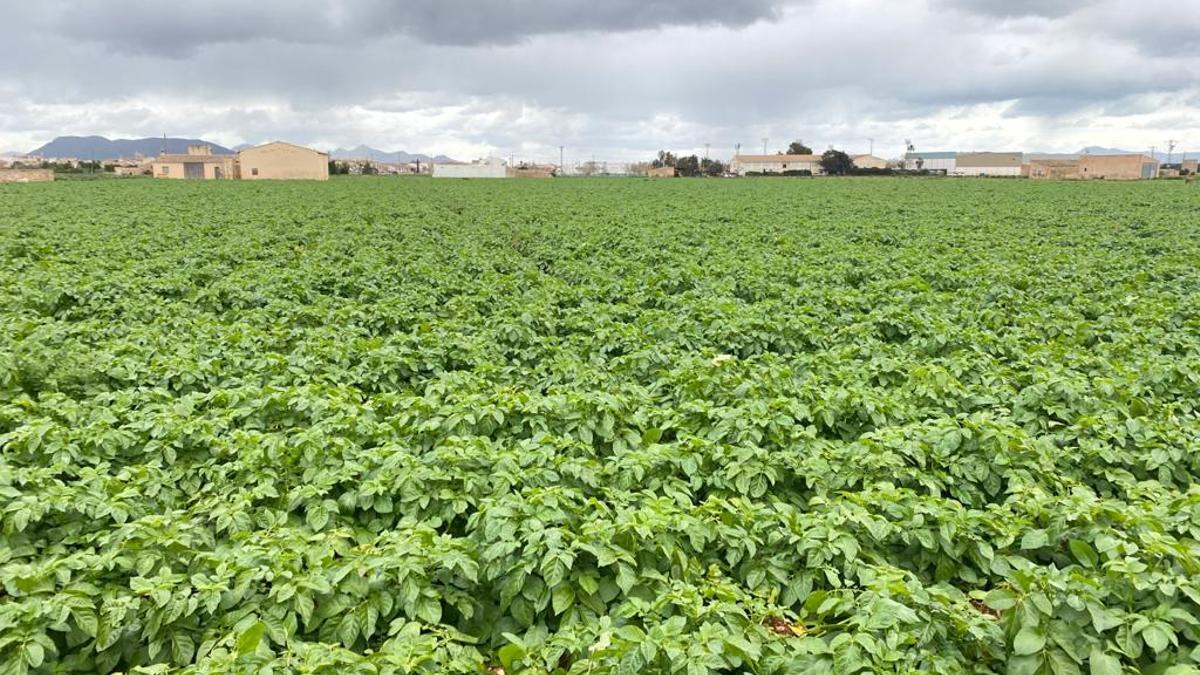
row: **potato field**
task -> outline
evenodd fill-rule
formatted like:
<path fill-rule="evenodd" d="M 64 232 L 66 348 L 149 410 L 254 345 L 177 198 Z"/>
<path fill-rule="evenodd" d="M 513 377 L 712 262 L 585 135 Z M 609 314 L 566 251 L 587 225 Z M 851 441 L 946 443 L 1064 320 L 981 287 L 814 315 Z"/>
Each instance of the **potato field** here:
<path fill-rule="evenodd" d="M 1180 182 L 1072 183 L 961 179 L 841 179 L 454 181 L 362 177 L 317 184 L 119 180 L 0 186 L 0 673 L 478 673 L 482 674 L 1089 673 L 1196 673 L 1200 659 L 1200 188 Z"/>

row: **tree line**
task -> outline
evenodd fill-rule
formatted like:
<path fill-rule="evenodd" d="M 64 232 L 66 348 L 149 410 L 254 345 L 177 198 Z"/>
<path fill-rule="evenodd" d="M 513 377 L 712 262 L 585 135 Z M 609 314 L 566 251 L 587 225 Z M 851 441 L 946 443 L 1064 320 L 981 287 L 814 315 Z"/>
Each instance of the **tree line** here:
<path fill-rule="evenodd" d="M 647 162 L 643 162 L 635 166 L 635 172 L 644 173 L 647 169 L 674 168 L 676 175 L 683 177 L 708 176 L 720 176 L 729 172 L 729 165 L 721 161 L 707 158 L 700 158 L 696 155 L 678 156 L 668 151 L 660 150 L 655 158 Z M 864 169 L 855 166 L 852 158 L 843 151 L 831 148 L 820 155 L 818 162 L 825 174 L 830 175 L 874 174 L 891 172 L 885 169 Z M 799 140 L 791 142 L 785 150 L 777 151 L 776 155 L 814 155 L 812 149 Z M 806 170 L 797 172 L 807 174 Z"/>
<path fill-rule="evenodd" d="M 709 158 L 699 158 L 695 154 L 679 157 L 670 152 L 660 150 L 656 158 L 649 163 L 650 168 L 660 168 L 669 167 L 675 169 L 676 175 L 684 177 L 709 176 L 720 176 L 728 172 L 728 164 Z"/>

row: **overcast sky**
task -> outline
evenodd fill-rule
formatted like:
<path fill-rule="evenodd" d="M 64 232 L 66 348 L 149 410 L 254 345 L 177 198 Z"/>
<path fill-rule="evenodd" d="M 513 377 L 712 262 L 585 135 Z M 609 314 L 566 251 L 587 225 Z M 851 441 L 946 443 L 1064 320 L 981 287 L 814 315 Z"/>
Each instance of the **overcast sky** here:
<path fill-rule="evenodd" d="M 569 159 L 632 160 L 661 148 L 729 157 L 738 142 L 747 150 L 780 149 L 797 137 L 820 151 L 830 145 L 865 153 L 873 137 L 876 155 L 898 156 L 908 138 L 920 149 L 1074 151 L 1087 144 L 1141 150 L 1179 138 L 1182 148 L 1200 153 L 1200 0 L 36 0 L 0 0 L 5 55 L 0 61 L 0 150 L 29 150 L 59 135 L 202 137 L 225 145 L 283 139 L 327 149 L 364 143 L 382 149 L 444 153 L 464 160 L 491 153 L 555 161 L 562 143 Z"/>

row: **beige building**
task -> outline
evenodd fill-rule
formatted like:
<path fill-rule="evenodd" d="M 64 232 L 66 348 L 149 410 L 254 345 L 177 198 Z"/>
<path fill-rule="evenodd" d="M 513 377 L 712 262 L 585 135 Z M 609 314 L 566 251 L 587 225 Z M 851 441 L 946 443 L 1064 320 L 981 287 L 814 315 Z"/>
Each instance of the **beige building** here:
<path fill-rule="evenodd" d="M 190 145 L 186 154 L 162 154 L 150 164 L 152 175 L 156 178 L 173 179 L 246 180 L 281 179 L 328 180 L 328 154 L 297 145 L 276 141 L 244 150 L 236 155 L 214 155 L 208 145 Z"/>
<path fill-rule="evenodd" d="M 663 167 L 650 167 L 645 170 L 645 176 L 656 178 L 667 178 L 676 177 L 677 173 L 674 167 L 665 166 Z"/>
<path fill-rule="evenodd" d="M 329 157 L 327 153 L 285 142 L 277 141 L 243 150 L 238 154 L 239 176 L 242 180 L 311 180 L 324 181 L 329 179 Z"/>
<path fill-rule="evenodd" d="M 1034 159 L 1026 163 L 1023 168 L 1023 174 L 1032 179 L 1079 179 L 1079 167 L 1080 163 L 1078 159 Z"/>
<path fill-rule="evenodd" d="M 237 159 L 235 155 L 214 155 L 209 145 L 190 145 L 186 154 L 161 154 L 152 163 L 152 174 L 155 178 L 170 179 L 186 179 L 231 180 L 237 177 Z"/>
<path fill-rule="evenodd" d="M 735 155 L 730 164 L 730 171 L 740 176 L 744 176 L 750 173 L 770 173 L 781 174 L 794 171 L 808 171 L 815 175 L 822 173 L 820 163 L 821 155 L 795 155 L 780 154 L 776 155 Z"/>
<path fill-rule="evenodd" d="M 860 155 L 855 155 L 851 157 L 853 163 L 856 168 L 865 169 L 884 169 L 888 168 L 888 164 L 886 160 L 869 154 L 862 154 Z"/>
<path fill-rule="evenodd" d="M 955 166 L 950 174 L 961 176 L 1010 176 L 1014 177 L 1022 175 L 1023 154 L 1019 152 L 967 152 L 957 154 Z"/>
<path fill-rule="evenodd" d="M 41 182 L 51 182 L 55 180 L 55 176 L 53 170 L 49 169 L 0 169 L 0 183 L 18 183 Z"/>
<path fill-rule="evenodd" d="M 506 177 L 515 178 L 554 178 L 557 173 L 557 167 L 553 165 L 543 164 L 521 164 L 516 166 L 506 167 Z"/>
<path fill-rule="evenodd" d="M 1182 171 L 1186 171 L 1189 175 L 1195 175 L 1200 167 L 1200 160 L 1194 159 L 1186 159 L 1181 162 L 1181 167 Z"/>
<path fill-rule="evenodd" d="M 1085 155 L 1080 156 L 1079 167 L 1079 177 L 1085 179 L 1130 180 L 1157 178 L 1159 165 L 1158 161 L 1152 157 L 1142 154 L 1120 155 Z"/>

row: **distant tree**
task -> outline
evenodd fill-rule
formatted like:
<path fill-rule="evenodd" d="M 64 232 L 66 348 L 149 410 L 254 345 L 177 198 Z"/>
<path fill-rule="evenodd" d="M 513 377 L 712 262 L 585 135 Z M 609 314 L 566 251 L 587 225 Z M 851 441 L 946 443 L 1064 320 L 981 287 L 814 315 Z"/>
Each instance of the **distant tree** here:
<path fill-rule="evenodd" d="M 785 154 L 796 155 L 812 155 L 812 149 L 805 145 L 799 140 L 797 140 L 790 143 Z"/>
<path fill-rule="evenodd" d="M 647 174 L 649 169 L 653 168 L 653 162 L 637 162 L 628 165 L 627 170 L 629 174 L 637 176 L 643 176 Z"/>
<path fill-rule="evenodd" d="M 823 153 L 820 160 L 820 164 L 822 168 L 827 175 L 845 175 L 853 169 L 853 163 L 848 154 L 839 150 L 831 149 Z"/>
<path fill-rule="evenodd" d="M 593 161 L 587 161 L 578 166 L 577 170 L 580 175 L 587 176 L 599 175 L 602 171 L 600 163 Z"/>
<path fill-rule="evenodd" d="M 725 174 L 728 167 L 723 163 L 717 160 L 706 158 L 700 161 L 699 169 L 702 174 L 709 176 L 719 176 Z"/>
<path fill-rule="evenodd" d="M 701 169 L 699 160 L 695 154 L 690 156 L 680 157 L 676 159 L 675 167 L 678 175 L 682 177 L 694 177 L 700 175 Z"/>
<path fill-rule="evenodd" d="M 669 152 L 660 150 L 658 153 L 657 158 L 651 162 L 653 168 L 673 167 L 677 167 L 677 160 L 676 156 Z"/>

